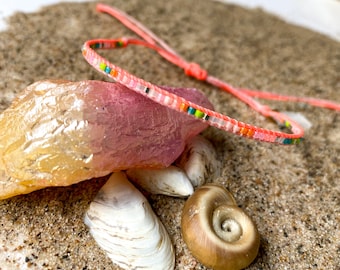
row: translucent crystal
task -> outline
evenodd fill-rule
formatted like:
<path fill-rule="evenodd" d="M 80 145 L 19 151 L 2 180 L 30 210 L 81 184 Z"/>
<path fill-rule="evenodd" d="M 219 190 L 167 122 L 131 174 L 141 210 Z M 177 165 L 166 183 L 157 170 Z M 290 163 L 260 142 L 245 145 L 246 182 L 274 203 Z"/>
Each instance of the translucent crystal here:
<path fill-rule="evenodd" d="M 167 108 L 152 101 L 119 84 L 97 81 L 70 82 L 66 81 L 40 81 L 29 86 L 16 99 L 11 106 L 0 115 L 0 157 L 0 199 L 30 192 L 34 190 L 49 186 L 64 186 L 95 177 L 103 176 L 112 172 L 132 168 L 149 167 L 165 167 L 170 165 L 183 151 L 186 141 L 206 128 L 206 124 L 192 117 Z M 212 108 L 211 104 L 204 95 L 195 89 L 162 87 L 167 90 L 205 107 Z"/>

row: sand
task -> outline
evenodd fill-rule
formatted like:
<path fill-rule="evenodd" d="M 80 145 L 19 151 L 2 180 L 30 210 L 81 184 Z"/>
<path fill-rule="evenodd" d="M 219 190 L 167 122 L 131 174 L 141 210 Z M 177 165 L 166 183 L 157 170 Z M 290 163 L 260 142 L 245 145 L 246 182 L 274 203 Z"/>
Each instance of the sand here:
<path fill-rule="evenodd" d="M 314 124 L 306 133 L 304 142 L 297 146 L 280 146 L 256 142 L 235 136 L 210 127 L 204 134 L 215 146 L 223 165 L 221 176 L 210 181 L 221 183 L 233 193 L 237 202 L 252 218 L 257 225 L 261 238 L 261 244 L 258 256 L 248 269 L 340 269 L 340 170 L 340 121 L 338 112 L 292 103 L 263 102 L 278 110 L 300 112 Z M 340 44 L 322 35 L 286 23 L 259 10 L 248 10 L 235 6 L 209 1 L 180 0 L 168 1 L 130 1 L 117 0 L 105 2 L 116 6 L 143 22 L 187 59 L 199 63 L 212 74 L 236 86 L 260 89 L 280 93 L 325 98 L 339 102 L 340 76 Z M 83 182 L 69 187 L 49 188 L 26 195 L 0 201 L 1 232 L 0 237 L 0 269 L 117 269 L 95 243 L 83 222 L 83 216 L 89 204 L 106 179 L 102 178 Z M 33 82 L 43 79 L 65 79 L 77 81 L 88 79 L 107 80 L 85 62 L 80 51 L 83 41 L 93 38 L 115 38 L 134 35 L 118 22 L 106 15 L 95 13 L 95 3 L 57 4 L 32 14 L 19 13 L 9 19 L 10 25 L 8 30 L 0 33 L 0 110 L 7 108 L 17 93 Z M 196 87 L 205 92 L 217 110 L 237 119 L 268 128 L 276 128 L 271 122 L 253 111 L 235 98 L 208 85 L 186 77 L 181 70 L 171 65 L 149 50 L 135 47 L 120 51 L 105 52 L 106 57 L 133 73 L 156 84 L 176 86 Z M 170 234 L 176 253 L 176 269 L 207 269 L 191 256 L 182 239 L 180 231 L 180 213 L 185 200 L 159 196 L 150 196 L 149 200 Z"/>

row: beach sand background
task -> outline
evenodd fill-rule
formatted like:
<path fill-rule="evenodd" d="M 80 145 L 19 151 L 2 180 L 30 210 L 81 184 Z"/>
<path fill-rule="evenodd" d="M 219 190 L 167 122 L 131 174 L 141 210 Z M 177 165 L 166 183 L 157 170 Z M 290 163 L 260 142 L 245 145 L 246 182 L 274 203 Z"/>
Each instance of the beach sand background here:
<path fill-rule="evenodd" d="M 340 170 L 340 113 L 301 104 L 270 102 L 264 102 L 277 110 L 300 112 L 311 121 L 312 126 L 306 133 L 304 142 L 297 146 L 280 146 L 256 142 L 235 136 L 210 127 L 204 134 L 215 146 L 223 163 L 223 169 L 219 178 L 208 180 L 220 183 L 233 193 L 237 202 L 255 221 L 261 236 L 261 244 L 258 256 L 249 269 L 340 269 Z M 325 98 L 339 102 L 340 76 L 340 44 L 325 36 L 287 23 L 258 9 L 252 10 L 216 2 L 187 0 L 159 1 L 116 0 L 103 2 L 116 6 L 139 20 L 166 41 L 188 60 L 198 62 L 213 75 L 237 86 L 271 91 L 284 94 Z M 87 181 L 68 187 L 50 188 L 5 200 L 0 202 L 0 269 L 117 269 L 95 243 L 83 222 L 83 216 L 89 204 L 106 179 L 102 178 Z M 17 93 L 33 82 L 44 79 L 65 79 L 77 81 L 90 79 L 107 80 L 86 63 L 79 50 L 84 41 L 93 38 L 115 38 L 134 35 L 112 17 L 95 12 L 95 3 L 61 3 L 30 14 L 18 13 L 10 18 L 8 29 L 0 33 L 0 110 L 7 108 Z M 132 47 L 121 51 L 112 51 L 103 53 L 108 58 L 132 73 L 156 84 L 199 88 L 207 95 L 217 110 L 239 120 L 268 128 L 276 128 L 273 123 L 254 112 L 235 98 L 208 85 L 186 77 L 181 70 L 163 60 L 153 52 L 143 48 Z M 165 196 L 149 196 L 150 203 L 170 234 L 176 253 L 176 269 L 206 269 L 193 258 L 183 242 L 180 232 L 180 215 L 185 199 L 170 198 Z"/>

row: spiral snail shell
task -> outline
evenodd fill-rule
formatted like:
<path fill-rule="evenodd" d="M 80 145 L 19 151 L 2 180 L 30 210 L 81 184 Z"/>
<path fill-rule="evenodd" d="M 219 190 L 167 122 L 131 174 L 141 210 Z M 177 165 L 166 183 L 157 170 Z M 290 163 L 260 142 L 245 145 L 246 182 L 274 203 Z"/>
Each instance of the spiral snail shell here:
<path fill-rule="evenodd" d="M 196 190 L 194 194 L 190 197 L 185 204 L 182 214 L 182 219 L 181 223 L 183 238 L 192 254 L 203 264 L 216 270 L 242 269 L 248 266 L 255 258 L 258 252 L 259 246 L 259 235 L 255 225 L 244 211 L 237 206 L 235 201 L 231 194 L 221 186 L 214 184 L 206 184 Z"/>

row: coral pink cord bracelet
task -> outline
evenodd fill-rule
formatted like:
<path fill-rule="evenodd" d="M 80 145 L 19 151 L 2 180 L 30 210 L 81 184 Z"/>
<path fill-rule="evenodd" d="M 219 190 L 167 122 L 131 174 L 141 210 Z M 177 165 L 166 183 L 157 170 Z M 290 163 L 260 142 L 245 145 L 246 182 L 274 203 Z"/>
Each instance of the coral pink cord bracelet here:
<path fill-rule="evenodd" d="M 271 99 L 306 102 L 311 104 L 317 106 L 340 110 L 340 105 L 326 100 L 322 100 L 307 98 L 301 98 L 274 94 L 265 92 L 256 91 L 245 89 L 237 89 L 222 81 L 210 75 L 196 63 L 188 63 L 162 40 L 136 20 L 118 9 L 102 4 L 97 4 L 97 11 L 105 12 L 115 17 L 145 40 L 128 38 L 112 39 L 99 39 L 86 41 L 82 49 L 83 55 L 88 62 L 96 69 L 114 80 L 162 105 L 178 111 L 192 116 L 210 125 L 229 132 L 242 136 L 261 141 L 283 144 L 295 144 L 299 143 L 303 136 L 303 129 L 297 124 L 286 116 L 278 112 L 272 111 L 268 106 L 264 106 L 252 98 L 252 96 Z M 271 117 L 280 124 L 292 130 L 292 134 L 265 129 L 241 122 L 219 113 L 200 106 L 174 94 L 170 93 L 159 87 L 130 74 L 126 71 L 110 62 L 96 53 L 94 49 L 106 49 L 123 48 L 130 44 L 141 45 L 150 48 L 156 51 L 163 57 L 174 64 L 184 69 L 185 74 L 206 82 L 218 87 L 227 92 L 231 93 L 257 111 L 267 117 Z"/>

